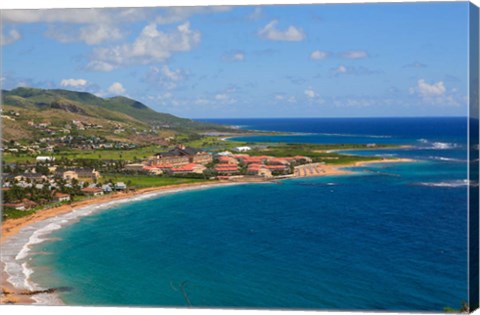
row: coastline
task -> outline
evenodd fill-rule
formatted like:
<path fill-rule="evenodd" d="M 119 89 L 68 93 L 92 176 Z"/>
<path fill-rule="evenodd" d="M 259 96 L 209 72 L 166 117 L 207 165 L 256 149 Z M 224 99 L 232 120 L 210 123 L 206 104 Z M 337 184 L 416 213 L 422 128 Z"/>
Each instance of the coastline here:
<path fill-rule="evenodd" d="M 55 292 L 49 292 L 43 293 L 38 291 L 48 290 L 53 288 L 44 288 L 30 281 L 29 277 L 34 271 L 28 267 L 30 246 L 49 240 L 48 235 L 54 231 L 74 223 L 82 217 L 123 204 L 174 193 L 209 188 L 242 184 L 245 182 L 214 181 L 216 182 L 209 182 L 193 183 L 146 188 L 133 192 L 121 192 L 77 202 L 71 204 L 39 211 L 29 216 L 2 222 L 0 245 L 1 251 L 0 270 L 2 294 L 0 304 L 16 304 L 25 305 L 29 304 L 50 305 L 64 305 Z"/>
<path fill-rule="evenodd" d="M 62 305 L 63 303 L 54 292 L 32 294 L 33 292 L 51 289 L 52 288 L 43 288 L 28 279 L 34 271 L 28 268 L 28 262 L 30 246 L 49 240 L 48 235 L 52 232 L 78 221 L 81 217 L 122 204 L 156 197 L 167 194 L 214 187 L 218 187 L 251 183 L 263 183 L 270 182 L 270 180 L 253 181 L 246 179 L 237 181 L 222 181 L 193 183 L 146 188 L 133 192 L 120 192 L 96 198 L 81 201 L 59 207 L 41 210 L 29 216 L 2 222 L 0 241 L 2 252 L 0 263 L 2 283 L 2 295 L 0 304 L 27 304 Z M 316 176 L 350 175 L 356 172 L 342 168 L 359 167 L 371 164 L 414 162 L 410 159 L 399 158 L 358 162 L 342 165 L 325 165 L 325 172 Z"/>

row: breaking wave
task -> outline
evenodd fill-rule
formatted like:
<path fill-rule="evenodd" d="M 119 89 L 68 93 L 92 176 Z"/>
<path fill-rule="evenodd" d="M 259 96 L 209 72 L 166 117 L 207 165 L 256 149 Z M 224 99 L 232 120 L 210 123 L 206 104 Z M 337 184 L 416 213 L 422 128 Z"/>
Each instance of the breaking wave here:
<path fill-rule="evenodd" d="M 451 181 L 431 182 L 423 182 L 415 183 L 414 185 L 420 186 L 435 187 L 452 188 L 465 187 L 469 185 L 469 180 L 453 180 Z"/>

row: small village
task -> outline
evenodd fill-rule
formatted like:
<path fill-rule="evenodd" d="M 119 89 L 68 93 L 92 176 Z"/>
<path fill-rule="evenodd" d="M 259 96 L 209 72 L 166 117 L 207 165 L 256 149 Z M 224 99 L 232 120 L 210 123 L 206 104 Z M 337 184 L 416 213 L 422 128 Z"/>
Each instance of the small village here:
<path fill-rule="evenodd" d="M 312 164 L 312 159 L 305 156 L 283 157 L 274 157 L 266 155 L 248 155 L 252 147 L 244 146 L 235 148 L 234 152 L 227 151 L 212 153 L 196 148 L 178 145 L 173 148 L 164 152 L 160 152 L 135 163 L 128 163 L 120 161 L 106 161 L 98 160 L 94 166 L 79 165 L 68 160 L 56 159 L 51 156 L 37 156 L 35 162 L 29 165 L 21 165 L 14 163 L 8 163 L 4 165 L 4 172 L 2 177 L 3 207 L 22 211 L 50 207 L 78 200 L 99 196 L 116 192 L 131 192 L 137 189 L 130 180 L 126 182 L 109 180 L 112 174 L 121 174 L 133 179 L 137 176 L 146 176 L 168 178 L 193 178 L 206 180 L 257 181 L 262 181 L 295 176 L 308 176 L 306 172 L 302 175 L 299 167 L 305 165 L 309 167 L 311 171 L 310 175 L 315 175 L 316 164 Z M 102 176 L 104 172 L 110 176 Z"/>

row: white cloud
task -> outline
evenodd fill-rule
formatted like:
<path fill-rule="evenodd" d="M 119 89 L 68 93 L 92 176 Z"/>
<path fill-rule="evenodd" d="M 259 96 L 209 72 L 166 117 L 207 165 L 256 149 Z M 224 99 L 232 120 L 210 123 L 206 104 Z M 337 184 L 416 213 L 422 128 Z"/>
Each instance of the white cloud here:
<path fill-rule="evenodd" d="M 115 82 L 108 88 L 108 92 L 112 94 L 124 94 L 126 91 L 122 84 L 119 82 Z"/>
<path fill-rule="evenodd" d="M 52 9 L 30 10 L 6 10 L 3 14 L 4 21 L 8 23 L 24 23 L 24 24 L 45 22 L 43 23 L 49 23 L 49 27 L 45 34 L 47 36 L 63 43 L 82 41 L 90 45 L 98 44 L 107 41 L 121 39 L 123 35 L 118 26 L 122 23 L 132 22 L 145 19 L 150 14 L 147 9 L 139 8 L 117 9 L 106 9 L 92 8 L 90 9 Z M 72 27 L 67 24 L 80 25 L 80 27 Z M 60 27 L 58 23 L 62 24 Z"/>
<path fill-rule="evenodd" d="M 310 58 L 313 60 L 322 60 L 327 58 L 328 57 L 328 53 L 324 51 L 316 50 L 310 54 Z"/>
<path fill-rule="evenodd" d="M 172 70 L 166 65 L 164 65 L 161 70 L 161 71 L 165 77 L 166 77 L 172 81 L 176 81 L 175 82 L 180 80 L 183 79 L 183 75 L 181 71 L 177 69 L 178 70 Z"/>
<path fill-rule="evenodd" d="M 174 53 L 189 51 L 200 42 L 201 36 L 200 32 L 191 30 L 189 21 L 180 25 L 174 30 L 167 33 L 157 30 L 157 25 L 154 23 L 147 25 L 133 43 L 103 48 L 98 48 L 94 50 L 91 62 L 86 67 L 92 70 L 109 71 L 120 66 L 132 64 L 146 64 L 158 62 L 162 62 L 170 58 Z"/>
<path fill-rule="evenodd" d="M 245 54 L 243 53 L 237 53 L 233 55 L 232 58 L 233 60 L 238 61 L 243 61 L 245 58 Z"/>
<path fill-rule="evenodd" d="M 277 20 L 273 20 L 264 27 L 258 31 L 258 36 L 265 39 L 269 40 L 278 41 L 300 41 L 304 40 L 306 36 L 304 32 L 300 29 L 293 26 L 289 26 L 286 30 L 282 31 L 277 29 L 276 26 L 279 22 Z"/>
<path fill-rule="evenodd" d="M 367 52 L 362 50 L 351 50 L 353 51 L 348 51 L 341 53 L 341 55 L 343 58 L 350 59 L 359 59 L 366 58 L 369 56 Z"/>
<path fill-rule="evenodd" d="M 151 67 L 150 72 L 146 75 L 145 80 L 150 83 L 157 84 L 169 90 L 176 88 L 179 83 L 187 78 L 187 74 L 184 70 L 180 69 L 175 69 L 177 70 L 172 69 L 167 65 L 163 65 L 161 68 L 155 66 Z"/>
<path fill-rule="evenodd" d="M 87 68 L 91 70 L 98 71 L 109 72 L 115 69 L 115 66 L 105 61 L 93 60 L 87 65 Z"/>
<path fill-rule="evenodd" d="M 340 65 L 336 68 L 331 69 L 331 73 L 333 76 L 348 75 L 356 76 L 363 75 L 371 75 L 380 74 L 381 72 L 382 71 L 374 70 L 363 67 L 346 66 L 342 64 L 343 65 Z"/>
<path fill-rule="evenodd" d="M 230 95 L 226 93 L 219 93 L 214 96 L 214 99 L 218 102 L 216 103 L 229 104 L 233 104 L 237 102 L 237 100 L 233 97 Z"/>
<path fill-rule="evenodd" d="M 424 79 L 420 79 L 417 83 L 418 92 L 421 96 L 425 98 L 432 97 L 437 97 L 445 95 L 446 89 L 443 81 L 435 82 L 437 83 L 428 84 Z"/>
<path fill-rule="evenodd" d="M 297 103 L 297 98 L 294 96 L 290 96 L 289 98 L 288 96 L 287 102 L 292 103 Z"/>
<path fill-rule="evenodd" d="M 218 13 L 230 11 L 232 7 L 226 6 L 210 6 L 206 7 L 196 6 L 192 6 L 190 7 L 177 7 L 165 8 L 164 13 L 156 17 L 155 23 L 160 24 L 169 24 L 181 22 L 185 21 L 194 15 L 201 14 Z"/>
<path fill-rule="evenodd" d="M 36 23 L 48 23 L 48 28 L 44 35 L 63 43 L 83 42 L 89 45 L 95 45 L 109 41 L 118 40 L 124 37 L 125 33 L 122 29 L 126 24 L 141 21 L 153 21 L 157 24 L 168 24 L 184 22 L 193 15 L 202 14 L 219 13 L 231 10 L 231 7 L 225 6 L 194 6 L 188 7 L 148 8 L 101 8 L 79 9 L 49 9 L 27 10 L 6 10 L 1 14 L 5 23 L 23 24 Z M 5 41 L 6 36 L 2 36 L 2 42 Z"/>
<path fill-rule="evenodd" d="M 63 79 L 60 83 L 61 86 L 64 87 L 83 87 L 87 85 L 88 81 L 83 79 Z"/>
<path fill-rule="evenodd" d="M 20 39 L 21 38 L 21 34 L 16 30 L 15 29 L 11 29 L 8 33 L 4 34 L 2 30 L 2 32 L 0 38 L 0 46 L 7 45 L 12 43 Z"/>
<path fill-rule="evenodd" d="M 313 89 L 309 88 L 305 90 L 304 93 L 307 97 L 312 98 L 314 98 L 316 95 L 315 91 Z"/>
<path fill-rule="evenodd" d="M 343 74 L 347 73 L 347 68 L 343 65 L 341 65 L 334 71 L 338 74 Z"/>
<path fill-rule="evenodd" d="M 230 61 L 234 61 L 232 62 L 239 61 L 244 61 L 246 56 L 245 57 L 245 53 L 241 51 L 233 51 L 235 52 L 231 52 L 224 54 L 223 59 L 223 60 Z"/>
<path fill-rule="evenodd" d="M 419 79 L 416 86 L 409 89 L 411 95 L 415 95 L 419 97 L 423 103 L 427 104 L 438 105 L 443 105 L 458 106 L 465 102 L 464 97 L 459 91 L 455 88 L 448 90 L 443 81 L 440 81 L 432 83 L 428 83 L 423 79 Z"/>

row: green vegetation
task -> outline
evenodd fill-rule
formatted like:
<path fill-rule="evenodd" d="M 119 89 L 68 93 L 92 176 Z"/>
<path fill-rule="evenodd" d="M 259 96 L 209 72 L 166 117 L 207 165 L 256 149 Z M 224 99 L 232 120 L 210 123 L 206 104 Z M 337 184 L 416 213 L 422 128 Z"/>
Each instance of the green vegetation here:
<path fill-rule="evenodd" d="M 196 183 L 205 182 L 205 179 L 189 178 L 177 178 L 156 176 L 140 175 L 134 175 L 112 174 L 104 174 L 100 182 L 124 182 L 130 187 L 132 186 L 138 188 L 160 187 L 163 186 L 184 184 L 191 183 Z"/>
<path fill-rule="evenodd" d="M 444 310 L 445 313 L 453 313 L 457 314 L 462 313 L 469 313 L 470 309 L 468 303 L 464 301 L 462 301 L 461 306 L 459 309 L 455 309 L 451 307 L 445 307 Z"/>
<path fill-rule="evenodd" d="M 2 210 L 2 219 L 5 220 L 10 219 L 14 219 L 28 216 L 36 212 L 36 210 L 34 209 L 26 211 L 17 210 L 13 208 L 9 208 L 7 207 Z"/>
<path fill-rule="evenodd" d="M 66 124 L 70 124 L 72 120 L 76 120 L 102 126 L 89 132 L 100 136 L 102 132 L 119 139 L 128 140 L 133 133 L 130 129 L 113 135 L 113 130 L 120 127 L 136 128 L 138 130 L 148 129 L 154 126 L 160 132 L 161 130 L 182 131 L 188 133 L 210 131 L 235 133 L 235 130 L 225 126 L 199 122 L 165 113 L 160 113 L 137 101 L 124 97 L 101 98 L 89 93 L 56 89 L 50 90 L 20 87 L 10 91 L 3 90 L 2 106 L 6 109 L 12 109 L 22 114 L 14 119 L 1 119 L 5 123 L 3 133 L 4 139 L 27 140 L 38 137 L 41 131 L 35 129 L 27 125 L 27 121 L 33 121 L 37 123 L 47 121 L 51 123 L 50 128 L 64 128 Z M 90 135 L 88 130 L 82 130 L 81 135 Z"/>
<path fill-rule="evenodd" d="M 267 155 L 281 157 L 306 156 L 312 158 L 313 162 L 324 162 L 327 164 L 351 164 L 360 161 L 382 160 L 380 157 L 361 156 L 342 154 L 330 151 L 340 150 L 361 149 L 369 149 L 366 145 L 360 144 L 284 144 L 280 143 L 278 144 L 269 146 L 265 148 L 252 150 L 247 153 L 251 155 Z M 375 148 L 384 148 L 391 147 L 393 146 L 380 145 Z"/>
<path fill-rule="evenodd" d="M 154 154 L 162 151 L 163 149 L 158 146 L 148 146 L 146 147 L 136 148 L 128 150 L 112 149 L 94 150 L 64 149 L 58 153 L 48 154 L 48 156 L 52 156 L 58 159 L 64 157 L 70 159 L 83 159 L 106 160 L 124 160 L 133 161 L 137 159 L 143 159 Z M 4 153 L 3 158 L 5 162 L 26 162 L 28 161 L 34 163 L 37 155 Z"/>

